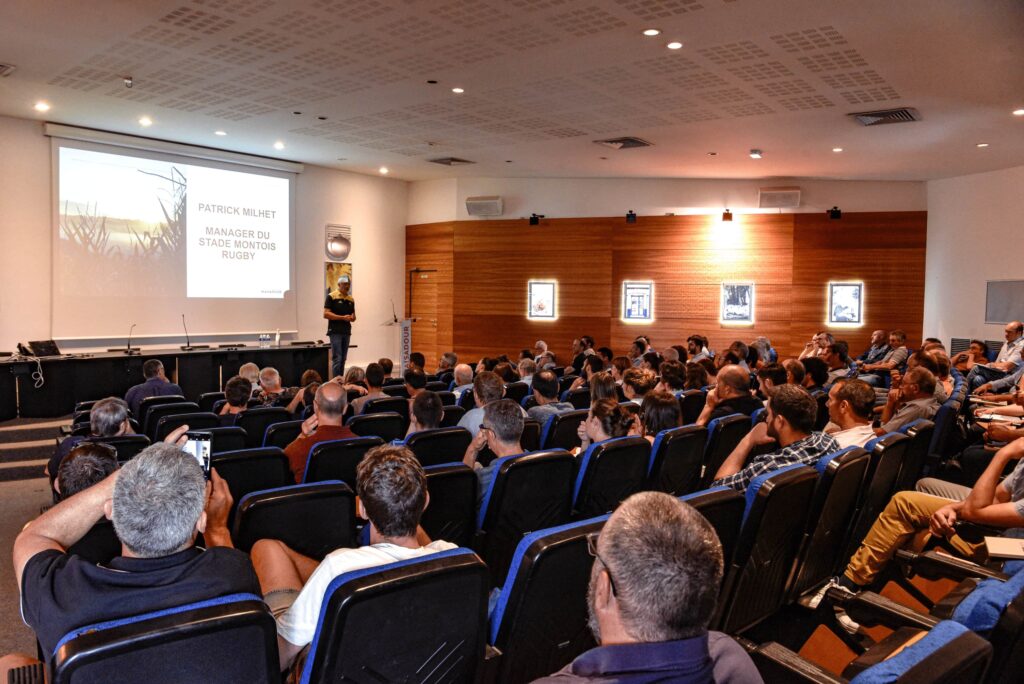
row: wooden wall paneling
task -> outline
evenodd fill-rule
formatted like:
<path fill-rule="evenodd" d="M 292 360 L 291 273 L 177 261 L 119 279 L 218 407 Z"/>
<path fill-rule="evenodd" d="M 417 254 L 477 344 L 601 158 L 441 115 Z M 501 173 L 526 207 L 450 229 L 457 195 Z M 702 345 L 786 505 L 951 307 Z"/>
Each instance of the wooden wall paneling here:
<path fill-rule="evenodd" d="M 413 317 L 418 319 L 412 326 L 413 350 L 423 353 L 426 358 L 428 372 L 434 368 L 440 354 L 453 348 L 452 323 L 454 270 L 453 253 L 455 222 L 407 226 L 406 245 L 405 298 L 399 315 L 403 316 L 409 301 L 409 270 L 415 268 L 437 271 L 432 273 L 414 274 Z"/>

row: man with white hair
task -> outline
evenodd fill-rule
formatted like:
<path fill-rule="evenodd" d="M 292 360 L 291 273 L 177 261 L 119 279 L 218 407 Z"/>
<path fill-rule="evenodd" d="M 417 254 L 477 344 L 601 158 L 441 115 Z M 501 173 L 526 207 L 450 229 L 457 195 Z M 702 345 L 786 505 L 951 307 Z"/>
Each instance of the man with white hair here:
<path fill-rule="evenodd" d="M 261 389 L 258 399 L 263 406 L 287 406 L 300 388 L 284 388 L 278 371 L 272 367 L 265 367 L 260 371 L 259 382 Z"/>
<path fill-rule="evenodd" d="M 548 351 L 548 346 L 546 342 L 542 340 L 537 340 L 534 347 L 535 359 L 534 359 L 536 363 L 540 364 L 540 358 L 544 353 Z"/>
<path fill-rule="evenodd" d="M 473 384 L 473 369 L 467 364 L 462 363 L 456 365 L 454 369 L 454 380 L 455 386 L 453 392 L 457 402 L 465 391 L 471 391 Z"/>
<path fill-rule="evenodd" d="M 532 386 L 533 375 L 537 372 L 537 365 L 533 359 L 523 359 L 519 362 L 517 370 L 520 376 L 520 381 L 526 384 L 528 387 Z"/>

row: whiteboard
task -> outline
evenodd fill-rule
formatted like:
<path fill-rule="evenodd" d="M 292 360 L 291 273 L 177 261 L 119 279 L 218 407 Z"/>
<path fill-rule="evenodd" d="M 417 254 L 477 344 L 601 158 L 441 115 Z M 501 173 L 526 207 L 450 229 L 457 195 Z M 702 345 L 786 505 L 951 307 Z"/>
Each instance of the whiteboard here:
<path fill-rule="evenodd" d="M 986 306 L 986 312 L 985 323 L 1004 324 L 1013 321 L 1024 320 L 1024 280 L 1000 280 L 996 281 L 987 281 Z"/>

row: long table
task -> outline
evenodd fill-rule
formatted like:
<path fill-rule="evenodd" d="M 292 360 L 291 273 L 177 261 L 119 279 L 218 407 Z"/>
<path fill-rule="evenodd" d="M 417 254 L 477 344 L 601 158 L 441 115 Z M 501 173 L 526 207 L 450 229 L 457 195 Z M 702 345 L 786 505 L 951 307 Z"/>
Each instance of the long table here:
<path fill-rule="evenodd" d="M 226 349 L 213 348 L 188 351 L 177 349 L 144 350 L 138 355 L 130 356 L 119 352 L 80 354 L 41 358 L 38 364 L 34 361 L 0 361 L 0 421 L 20 417 L 56 417 L 70 414 L 77 402 L 111 396 L 123 397 L 129 388 L 144 381 L 142 367 L 146 360 L 155 358 L 161 360 L 169 377 L 180 385 L 187 399 L 194 400 L 202 393 L 222 390 L 224 381 L 236 374 L 241 365 L 252 361 L 261 367 L 271 366 L 279 370 L 284 386 L 297 386 L 302 373 L 308 369 L 316 370 L 325 379 L 329 377 L 329 345 L 316 344 L 265 348 L 245 347 Z M 38 389 L 33 375 L 41 368 L 43 383 Z"/>

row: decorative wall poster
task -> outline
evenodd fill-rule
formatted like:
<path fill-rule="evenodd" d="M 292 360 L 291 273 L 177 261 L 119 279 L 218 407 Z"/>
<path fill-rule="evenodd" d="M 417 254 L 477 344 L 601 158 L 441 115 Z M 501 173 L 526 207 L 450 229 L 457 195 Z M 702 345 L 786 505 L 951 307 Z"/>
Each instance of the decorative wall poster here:
<path fill-rule="evenodd" d="M 325 296 L 338 289 L 338 280 L 344 277 L 348 277 L 350 284 L 350 296 L 354 291 L 354 284 L 352 281 L 352 263 L 347 263 L 325 262 Z"/>
<path fill-rule="evenodd" d="M 830 282 L 828 296 L 828 323 L 833 324 L 861 324 L 863 320 L 863 283 L 857 282 Z"/>
<path fill-rule="evenodd" d="M 721 290 L 720 322 L 726 324 L 754 324 L 754 283 L 722 283 Z"/>
<path fill-rule="evenodd" d="M 528 319 L 546 319 L 551 320 L 557 318 L 556 289 L 558 284 L 554 281 L 529 281 L 528 286 Z"/>
<path fill-rule="evenodd" d="M 622 319 L 627 322 L 652 322 L 654 318 L 653 307 L 653 281 L 624 281 L 622 288 Z"/>

